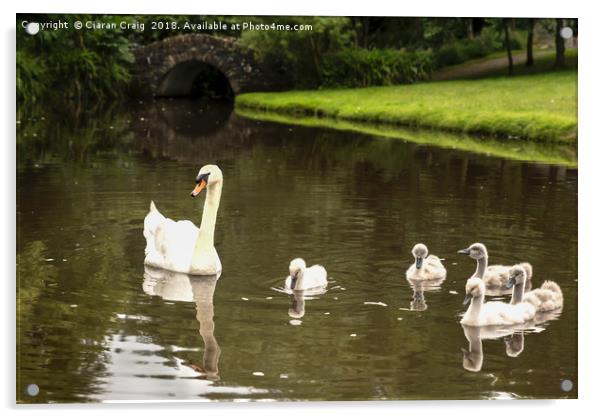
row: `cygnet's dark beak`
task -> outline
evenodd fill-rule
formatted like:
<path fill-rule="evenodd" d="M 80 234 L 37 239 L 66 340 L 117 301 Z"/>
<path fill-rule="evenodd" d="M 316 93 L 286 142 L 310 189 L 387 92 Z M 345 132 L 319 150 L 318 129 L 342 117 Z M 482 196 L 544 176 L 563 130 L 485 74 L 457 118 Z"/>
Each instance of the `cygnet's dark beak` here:
<path fill-rule="evenodd" d="M 470 248 L 466 248 L 466 249 L 459 250 L 458 253 L 464 255 L 469 255 L 470 253 Z"/>
<path fill-rule="evenodd" d="M 422 267 L 423 262 L 423 258 L 421 257 L 417 257 L 416 260 L 416 268 L 419 269 Z"/>
<path fill-rule="evenodd" d="M 511 277 L 506 285 L 505 284 L 506 289 L 509 289 L 516 285 L 516 279 L 515 277 Z"/>
<path fill-rule="evenodd" d="M 463 305 L 466 305 L 470 303 L 472 299 L 472 295 L 470 293 L 466 295 L 463 301 Z"/>

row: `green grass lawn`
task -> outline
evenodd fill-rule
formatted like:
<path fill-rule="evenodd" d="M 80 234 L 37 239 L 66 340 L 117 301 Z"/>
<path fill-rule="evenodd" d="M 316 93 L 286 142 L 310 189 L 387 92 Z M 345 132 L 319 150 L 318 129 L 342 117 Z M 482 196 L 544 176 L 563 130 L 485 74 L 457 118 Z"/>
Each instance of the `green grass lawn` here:
<path fill-rule="evenodd" d="M 416 127 L 425 127 L 466 133 L 496 136 L 501 139 L 526 139 L 543 142 L 575 143 L 577 138 L 577 73 L 574 69 L 540 74 L 511 77 L 499 77 L 475 80 L 461 80 L 421 83 L 409 85 L 330 90 L 296 91 L 273 93 L 248 93 L 236 97 L 236 107 L 243 109 L 250 109 L 295 115 L 311 115 L 349 121 Z"/>

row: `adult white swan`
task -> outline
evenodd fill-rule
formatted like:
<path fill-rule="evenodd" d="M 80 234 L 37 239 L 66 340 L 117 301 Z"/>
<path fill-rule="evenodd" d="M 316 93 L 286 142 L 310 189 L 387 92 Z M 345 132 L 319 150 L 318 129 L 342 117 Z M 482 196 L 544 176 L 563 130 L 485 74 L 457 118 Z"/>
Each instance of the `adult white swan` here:
<path fill-rule="evenodd" d="M 216 219 L 222 190 L 223 178 L 221 170 L 215 165 L 205 165 L 200 170 L 196 178 L 197 185 L 190 195 L 195 198 L 203 189 L 207 188 L 207 195 L 204 205 L 201 225 L 199 229 L 189 220 L 176 222 L 162 215 L 151 200 L 150 209 L 144 221 L 144 236 L 146 240 L 145 259 L 145 264 L 154 267 L 192 275 L 215 275 L 220 273 L 222 268 L 220 260 L 214 245 L 214 235 Z"/>

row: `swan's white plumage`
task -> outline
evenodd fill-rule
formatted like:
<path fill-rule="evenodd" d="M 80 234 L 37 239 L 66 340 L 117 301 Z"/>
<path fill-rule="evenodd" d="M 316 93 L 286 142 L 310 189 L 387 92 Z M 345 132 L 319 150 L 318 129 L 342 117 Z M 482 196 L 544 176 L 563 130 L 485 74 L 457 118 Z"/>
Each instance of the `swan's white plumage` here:
<path fill-rule="evenodd" d="M 529 303 L 533 305 L 538 313 L 553 311 L 563 307 L 563 294 L 558 284 L 553 281 L 545 281 L 541 287 L 530 291 L 526 293 L 523 300 L 525 303 Z"/>
<path fill-rule="evenodd" d="M 417 262 L 413 263 L 406 271 L 406 278 L 408 281 L 435 280 L 444 280 L 446 276 L 446 270 L 438 256 L 432 255 L 428 255 L 428 250 L 426 245 L 420 243 L 413 246 L 412 253 L 416 260 L 421 257 L 422 261 L 421 268 L 417 268 Z"/>
<path fill-rule="evenodd" d="M 512 325 L 524 323 L 532 320 L 535 316 L 536 312 L 535 308 L 532 304 L 523 302 L 515 304 L 510 304 L 497 301 L 484 303 L 485 291 L 485 286 L 482 280 L 477 277 L 473 277 L 467 280 L 466 289 L 467 296 L 471 296 L 470 306 L 465 313 L 461 321 L 463 325 L 481 326 L 502 325 Z"/>
<path fill-rule="evenodd" d="M 446 270 L 441 261 L 437 256 L 433 255 L 429 255 L 423 262 L 422 268 L 417 269 L 415 264 L 413 264 L 407 269 L 406 274 L 406 278 L 409 280 L 438 280 L 446 277 Z"/>
<path fill-rule="evenodd" d="M 189 273 L 195 244 L 199 234 L 199 228 L 194 225 L 191 221 L 187 220 L 177 222 L 162 215 L 156 207 L 151 201 L 151 208 L 144 222 L 144 233 L 147 243 L 145 251 L 145 264 L 155 267 L 182 273 Z"/>
<path fill-rule="evenodd" d="M 525 283 L 528 276 L 528 272 L 523 265 L 515 265 L 509 270 L 510 282 L 510 286 L 514 285 L 512 303 L 522 302 L 531 304 L 535 309 L 538 314 L 557 310 L 563 308 L 563 294 L 559 285 L 553 281 L 544 281 L 541 287 L 532 290 L 524 294 Z"/>
<path fill-rule="evenodd" d="M 300 258 L 292 260 L 289 266 L 290 275 L 285 278 L 285 290 L 291 291 L 292 290 L 306 290 L 326 288 L 328 283 L 327 278 L 327 271 L 322 265 L 314 265 L 310 267 L 306 267 L 305 261 Z M 294 287 L 292 287 L 292 282 L 295 275 L 297 279 Z"/>
<path fill-rule="evenodd" d="M 202 230 L 189 220 L 174 221 L 161 214 L 155 204 L 151 200 L 149 212 L 144 220 L 144 236 L 146 240 L 145 257 L 145 265 L 181 273 L 196 275 L 212 275 L 221 273 L 221 262 L 213 244 L 213 236 L 218 207 L 221 194 L 222 178 L 221 170 L 217 166 L 207 165 L 199 170 L 199 175 L 209 173 L 206 198 L 203 213 Z"/>
<path fill-rule="evenodd" d="M 512 266 L 504 265 L 492 265 L 488 266 L 482 279 L 484 281 L 486 288 L 502 288 L 508 284 L 509 278 L 509 272 Z M 530 280 L 532 276 L 532 267 L 530 263 L 525 262 L 521 263 L 527 274 L 527 280 Z"/>
<path fill-rule="evenodd" d="M 506 325 L 513 325 L 525 323 L 533 319 L 535 315 L 535 311 L 533 305 L 524 303 L 513 305 L 497 301 L 483 303 L 478 316 L 474 317 L 465 315 L 460 323 L 466 325 L 479 326 Z"/>

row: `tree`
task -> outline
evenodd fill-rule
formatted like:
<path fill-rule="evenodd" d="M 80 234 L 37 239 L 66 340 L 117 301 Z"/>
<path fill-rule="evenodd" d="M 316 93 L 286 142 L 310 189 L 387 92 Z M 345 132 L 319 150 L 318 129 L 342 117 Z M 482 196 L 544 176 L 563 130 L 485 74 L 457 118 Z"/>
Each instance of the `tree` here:
<path fill-rule="evenodd" d="M 509 31 L 509 24 L 510 19 L 505 18 L 503 21 L 504 36 L 506 49 L 508 60 L 508 75 L 513 75 L 513 64 L 512 49 Z"/>
<path fill-rule="evenodd" d="M 564 25 L 564 19 L 560 18 L 556 18 L 556 23 L 555 38 L 556 54 L 555 65 L 558 69 L 564 67 L 565 63 L 565 55 L 564 57 L 565 47 L 564 40 L 561 35 L 561 31 Z"/>
<path fill-rule="evenodd" d="M 533 48 L 534 29 L 536 21 L 537 20 L 533 18 L 529 18 L 527 22 L 528 24 L 527 47 L 527 51 L 526 66 L 529 67 L 534 65 Z"/>

